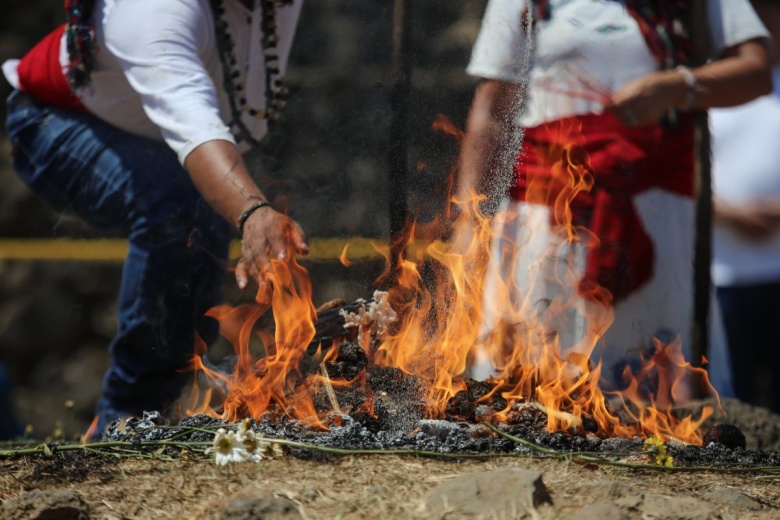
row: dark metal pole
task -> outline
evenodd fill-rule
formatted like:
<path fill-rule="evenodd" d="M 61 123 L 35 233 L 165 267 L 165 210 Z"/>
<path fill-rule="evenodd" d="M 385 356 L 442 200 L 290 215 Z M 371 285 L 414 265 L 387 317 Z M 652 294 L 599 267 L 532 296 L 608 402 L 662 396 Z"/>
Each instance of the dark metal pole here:
<path fill-rule="evenodd" d="M 409 101 L 411 89 L 411 8 L 412 0 L 394 0 L 393 37 L 393 82 L 390 100 L 393 115 L 390 131 L 390 208 L 389 206 L 391 244 L 398 248 L 403 236 L 408 215 L 408 154 L 409 138 L 408 123 Z M 395 258 L 399 252 L 393 249 L 391 258 Z"/>
<path fill-rule="evenodd" d="M 710 339 L 709 328 L 709 320 L 711 289 L 711 275 L 713 203 L 712 198 L 710 139 L 707 111 L 698 111 L 695 116 L 695 149 L 696 207 L 694 274 L 693 356 L 692 365 L 701 366 L 702 357 L 707 353 Z M 696 0 L 691 2 L 691 34 L 694 47 L 694 66 L 705 64 L 710 55 L 710 38 L 707 21 L 708 17 L 706 0 Z M 694 385 L 694 397 L 704 397 L 702 385 Z"/>

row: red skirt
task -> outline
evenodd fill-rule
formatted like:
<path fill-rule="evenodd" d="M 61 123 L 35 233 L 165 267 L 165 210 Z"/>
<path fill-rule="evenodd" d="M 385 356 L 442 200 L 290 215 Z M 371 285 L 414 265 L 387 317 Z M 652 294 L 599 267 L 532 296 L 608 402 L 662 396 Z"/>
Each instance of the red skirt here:
<path fill-rule="evenodd" d="M 580 284 L 580 292 L 586 296 L 602 298 L 600 288 L 608 290 L 613 302 L 621 300 L 650 280 L 652 276 L 656 251 L 642 224 L 633 202 L 634 196 L 650 189 L 659 189 L 692 198 L 694 190 L 693 117 L 684 115 L 672 130 L 658 125 L 638 127 L 626 127 L 612 114 L 571 117 L 526 129 L 523 144 L 515 165 L 516 183 L 509 193 L 517 200 L 548 205 L 551 209 L 551 224 L 567 230 L 574 241 L 579 239 L 583 229 L 596 240 L 589 240 L 585 272 Z"/>

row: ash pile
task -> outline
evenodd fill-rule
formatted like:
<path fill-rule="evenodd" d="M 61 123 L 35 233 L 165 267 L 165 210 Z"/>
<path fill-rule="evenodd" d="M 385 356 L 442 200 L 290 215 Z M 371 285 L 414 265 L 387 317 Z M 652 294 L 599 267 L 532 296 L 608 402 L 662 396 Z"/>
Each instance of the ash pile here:
<path fill-rule="evenodd" d="M 569 453 L 595 453 L 618 460 L 639 461 L 647 446 L 645 438 L 602 438 L 594 421 L 583 415 L 576 428 L 553 432 L 547 431 L 548 417 L 543 407 L 533 402 L 520 402 L 510 405 L 496 390 L 494 381 L 464 380 L 466 388 L 449 399 L 444 419 L 425 419 L 420 385 L 414 377 L 394 368 L 369 365 L 363 349 L 354 341 L 345 341 L 339 347 L 339 355 L 324 364 L 330 377 L 361 383 L 347 386 L 310 385 L 319 421 L 314 423 L 291 419 L 278 407 L 272 407 L 259 419 L 250 421 L 252 430 L 259 436 L 347 450 L 400 450 L 425 454 L 473 455 L 532 454 L 539 453 L 533 448 L 501 435 L 483 424 L 490 423 L 502 432 L 543 449 Z M 745 437 L 736 426 L 723 424 L 709 428 L 701 446 L 669 441 L 666 447 L 676 466 L 780 466 L 780 452 L 745 449 Z M 201 414 L 185 417 L 175 425 L 170 425 L 156 412 L 148 412 L 140 419 L 113 422 L 102 435 L 101 441 L 149 442 L 175 438 L 179 442 L 209 442 L 219 426 L 230 428 L 228 421 Z M 299 458 L 330 457 L 320 452 L 303 448 L 287 447 L 288 453 Z M 373 414 L 366 411 L 368 398 L 373 399 Z"/>

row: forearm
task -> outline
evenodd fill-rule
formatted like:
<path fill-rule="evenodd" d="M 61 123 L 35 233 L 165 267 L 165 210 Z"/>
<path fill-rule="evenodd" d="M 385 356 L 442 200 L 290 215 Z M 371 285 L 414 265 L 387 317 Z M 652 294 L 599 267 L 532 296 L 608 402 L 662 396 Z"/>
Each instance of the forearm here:
<path fill-rule="evenodd" d="M 253 203 L 266 200 L 265 196 L 250 176 L 240 153 L 234 144 L 223 140 L 212 140 L 200 145 L 188 155 L 184 164 L 196 188 L 210 205 L 224 218 L 238 228 L 238 218 Z"/>
<path fill-rule="evenodd" d="M 733 106 L 747 102 L 771 91 L 772 83 L 767 47 L 762 40 L 753 40 L 728 49 L 721 60 L 709 63 L 690 71 L 693 75 L 695 85 L 690 85 L 685 70 L 676 69 L 657 72 L 638 78 L 625 85 L 612 95 L 611 102 L 604 107 L 606 111 L 615 114 L 626 125 L 644 125 L 657 124 L 671 109 L 690 110 L 704 110 L 715 107 Z"/>
<path fill-rule="evenodd" d="M 489 81 L 480 85 L 477 90 L 468 119 L 467 128 L 462 144 L 457 192 L 458 201 L 469 200 L 475 195 L 495 195 L 497 191 L 503 193 L 509 178 L 514 157 L 517 129 L 514 123 L 519 104 L 519 86 L 497 81 Z"/>
<path fill-rule="evenodd" d="M 772 88 L 772 80 L 770 71 L 768 50 L 763 42 L 757 40 L 745 43 L 730 51 L 723 59 L 711 62 L 693 71 L 699 85 L 695 97 L 693 108 L 702 110 L 710 108 L 727 107 L 739 105 L 771 92 Z"/>

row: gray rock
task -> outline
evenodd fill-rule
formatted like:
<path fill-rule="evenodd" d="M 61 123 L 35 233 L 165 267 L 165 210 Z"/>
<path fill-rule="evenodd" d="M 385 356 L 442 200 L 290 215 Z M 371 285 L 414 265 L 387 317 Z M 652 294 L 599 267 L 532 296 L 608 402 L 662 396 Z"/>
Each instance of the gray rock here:
<path fill-rule="evenodd" d="M 469 516 L 477 516 L 522 518 L 528 515 L 544 504 L 553 504 L 550 496 L 542 481 L 542 474 L 536 471 L 513 468 L 503 468 L 497 470 L 472 473 L 458 477 L 437 486 L 429 492 L 426 498 L 426 505 L 429 511 L 439 516 L 447 515 L 447 519 L 453 513 Z"/>
<path fill-rule="evenodd" d="M 604 502 L 599 502 L 580 509 L 576 511 L 566 518 L 569 520 L 591 520 L 595 519 L 604 520 L 628 520 L 628 515 L 615 504 Z"/>
<path fill-rule="evenodd" d="M 618 482 L 606 481 L 587 482 L 573 488 L 569 492 L 582 496 L 587 496 L 596 501 L 611 502 L 622 510 L 630 512 L 639 512 L 643 518 L 651 518 L 655 520 L 709 520 L 720 518 L 718 509 L 709 503 L 699 499 L 682 495 L 677 495 L 673 497 L 645 492 L 640 489 Z"/>
<path fill-rule="evenodd" d="M 57 490 L 51 491 L 33 490 L 19 497 L 8 500 L 0 506 L 0 518 L 20 520 L 89 520 L 89 508 L 78 493 L 68 490 Z"/>
<path fill-rule="evenodd" d="M 692 497 L 684 496 L 679 496 L 671 497 L 659 495 L 651 495 L 646 495 L 642 510 L 644 516 L 658 520 L 711 520 L 721 518 L 718 509 L 707 502 Z"/>
<path fill-rule="evenodd" d="M 450 421 L 425 419 L 418 422 L 418 426 L 420 431 L 431 437 L 435 437 L 444 442 L 451 434 L 457 432 L 459 428 L 458 424 Z"/>
<path fill-rule="evenodd" d="M 288 520 L 303 519 L 296 505 L 288 499 L 271 496 L 260 496 L 262 497 L 240 498 L 235 498 L 224 505 L 220 510 L 217 518 L 220 520 Z"/>
<path fill-rule="evenodd" d="M 713 490 L 705 494 L 704 498 L 725 507 L 740 510 L 752 510 L 761 508 L 761 504 L 755 500 L 736 489 L 732 488 L 724 488 Z"/>

